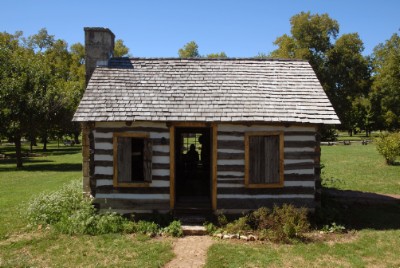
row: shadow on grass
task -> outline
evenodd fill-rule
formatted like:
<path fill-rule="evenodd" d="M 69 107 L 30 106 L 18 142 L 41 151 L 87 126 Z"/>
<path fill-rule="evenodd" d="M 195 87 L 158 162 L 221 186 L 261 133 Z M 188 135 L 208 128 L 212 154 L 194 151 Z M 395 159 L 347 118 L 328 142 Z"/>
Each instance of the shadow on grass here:
<path fill-rule="evenodd" d="M 82 150 L 80 145 L 73 146 L 73 147 L 69 146 L 65 146 L 61 145 L 60 147 L 54 146 L 53 144 L 48 147 L 46 151 L 43 151 L 43 150 L 41 146 L 36 146 L 32 151 L 33 154 L 46 155 L 55 155 L 74 154 L 78 153 Z M 15 147 L 11 145 L 8 145 L 4 146 L 0 146 L 0 153 L 5 154 L 9 157 L 15 157 Z M 27 147 L 23 147 L 22 152 L 25 156 L 26 155 L 30 153 L 30 151 Z"/>
<path fill-rule="evenodd" d="M 40 159 L 31 158 L 23 160 L 23 168 L 16 168 L 16 164 L 15 159 L 6 159 L 0 160 L 0 168 L 0 172 L 21 171 L 50 171 L 67 172 L 82 171 L 82 164 L 78 163 L 56 163 L 52 160 Z M 2 166 L 1 164 L 8 164 L 12 166 Z"/>
<path fill-rule="evenodd" d="M 356 191 L 346 191 L 326 188 L 323 190 L 322 205 L 318 215 L 322 224 L 328 224 L 334 222 L 346 226 L 347 229 L 352 229 L 357 230 L 366 229 L 385 230 L 400 229 L 400 199 L 393 197 L 372 193 L 367 193 Z"/>

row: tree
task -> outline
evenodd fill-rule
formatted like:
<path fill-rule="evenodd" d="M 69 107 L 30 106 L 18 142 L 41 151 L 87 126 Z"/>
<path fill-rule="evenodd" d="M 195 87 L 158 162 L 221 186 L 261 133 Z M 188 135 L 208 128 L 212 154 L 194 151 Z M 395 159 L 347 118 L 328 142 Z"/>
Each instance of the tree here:
<path fill-rule="evenodd" d="M 357 33 L 341 35 L 337 40 L 332 48 L 326 52 L 326 58 L 325 67 L 326 73 L 324 76 L 326 79 L 324 88 L 342 122 L 342 128 L 348 130 L 350 135 L 358 127 L 360 127 L 360 122 L 365 121 L 367 118 L 357 118 L 357 114 L 360 116 L 366 116 L 366 113 L 357 113 L 355 110 L 365 105 L 353 106 L 357 103 L 359 104 L 366 103 L 360 100 L 365 99 L 368 95 L 371 85 L 371 76 L 369 62 L 361 53 L 364 49 L 363 44 Z"/>
<path fill-rule="evenodd" d="M 222 52 L 218 53 L 212 53 L 207 55 L 206 57 L 209 58 L 218 58 L 216 59 L 220 58 L 219 59 L 223 58 L 227 58 L 227 54 L 226 56 L 225 52 Z"/>
<path fill-rule="evenodd" d="M 0 33 L 0 56 L 1 60 L 0 67 L 0 116 L 2 124 L 2 128 L 3 134 L 10 138 L 15 143 L 17 163 L 17 167 L 22 167 L 21 138 L 28 133 L 30 123 L 36 111 L 39 107 L 36 102 L 37 92 L 35 85 L 36 75 L 39 70 L 33 49 L 22 45 L 22 32 L 17 32 L 16 34 Z"/>
<path fill-rule="evenodd" d="M 274 43 L 278 48 L 270 54 L 271 57 L 280 58 L 289 58 L 304 59 L 309 61 L 338 115 L 342 123 L 342 127 L 352 133 L 356 125 L 356 120 L 353 113 L 353 103 L 355 99 L 362 98 L 367 96 L 370 88 L 370 71 L 369 60 L 362 56 L 363 44 L 357 33 L 343 35 L 337 39 L 339 32 L 339 25 L 337 21 L 332 19 L 326 14 L 319 15 L 301 12 L 291 18 L 291 35 L 283 35 L 277 38 Z"/>
<path fill-rule="evenodd" d="M 375 47 L 372 57 L 373 57 L 373 68 L 374 74 L 373 88 L 370 96 L 373 109 L 380 112 L 376 114 L 376 121 L 379 125 L 377 127 L 391 130 L 400 129 L 400 37 L 396 32 L 386 42 Z"/>
<path fill-rule="evenodd" d="M 187 43 L 183 48 L 179 49 L 178 53 L 180 58 L 197 58 L 201 57 L 198 50 L 198 46 L 196 42 L 194 41 L 190 41 L 192 42 Z"/>
<path fill-rule="evenodd" d="M 114 46 L 114 57 L 121 57 L 126 56 L 130 57 L 129 52 L 129 48 L 125 46 L 123 40 L 119 39 L 117 39 Z"/>

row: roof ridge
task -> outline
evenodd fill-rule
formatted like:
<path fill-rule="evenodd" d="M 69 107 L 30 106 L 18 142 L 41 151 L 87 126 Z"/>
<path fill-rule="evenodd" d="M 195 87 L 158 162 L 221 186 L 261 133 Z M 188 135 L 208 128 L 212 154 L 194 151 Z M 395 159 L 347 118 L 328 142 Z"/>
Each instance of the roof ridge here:
<path fill-rule="evenodd" d="M 278 58 L 261 58 L 241 57 L 219 58 L 190 58 L 168 57 L 114 57 L 110 59 L 112 60 L 125 59 L 134 60 L 175 60 L 179 61 L 181 60 L 202 61 L 236 61 L 243 60 L 262 61 L 293 61 L 308 62 L 307 60 L 303 59 Z"/>

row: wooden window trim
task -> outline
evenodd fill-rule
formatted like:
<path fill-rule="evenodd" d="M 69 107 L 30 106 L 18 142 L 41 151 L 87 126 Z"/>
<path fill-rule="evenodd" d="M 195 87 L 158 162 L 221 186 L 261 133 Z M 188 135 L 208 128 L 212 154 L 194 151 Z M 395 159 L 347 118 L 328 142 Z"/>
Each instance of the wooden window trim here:
<path fill-rule="evenodd" d="M 149 138 L 149 134 L 147 133 L 142 133 L 114 132 L 113 135 L 113 186 L 116 187 L 126 188 L 133 187 L 141 188 L 148 187 L 150 186 L 150 182 L 144 182 L 136 183 L 138 182 L 126 183 L 127 182 L 122 183 L 118 182 L 118 137 L 142 138 L 144 139 Z"/>
<path fill-rule="evenodd" d="M 282 188 L 284 185 L 284 136 L 283 131 L 271 131 L 269 132 L 246 132 L 245 135 L 245 187 L 250 188 Z M 279 136 L 279 174 L 279 183 L 274 183 L 268 184 L 264 183 L 260 184 L 250 183 L 249 172 L 249 161 L 250 157 L 249 140 L 253 136 Z"/>

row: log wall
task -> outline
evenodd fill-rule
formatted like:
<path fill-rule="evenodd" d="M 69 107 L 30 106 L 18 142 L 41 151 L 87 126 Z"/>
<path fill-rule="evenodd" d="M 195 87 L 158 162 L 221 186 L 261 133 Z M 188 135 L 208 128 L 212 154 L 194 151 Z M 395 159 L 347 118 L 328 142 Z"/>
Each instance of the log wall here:
<path fill-rule="evenodd" d="M 261 206 L 273 206 L 273 204 L 291 203 L 297 206 L 304 206 L 312 209 L 316 206 L 315 197 L 316 176 L 319 172 L 319 141 L 316 126 L 296 126 L 260 125 L 218 124 L 217 132 L 217 185 L 216 204 L 217 210 L 227 213 L 238 213 L 248 210 L 256 209 Z M 166 123 L 134 122 L 131 126 L 127 126 L 122 122 L 100 123 L 95 124 L 92 132 L 94 141 L 93 152 L 94 168 L 92 192 L 101 209 L 111 208 L 115 211 L 126 213 L 136 212 L 141 213 L 150 213 L 155 211 L 166 212 L 170 210 L 170 132 Z M 244 133 L 252 131 L 284 131 L 284 186 L 280 188 L 246 188 L 244 184 L 245 160 Z M 152 171 L 153 177 L 149 187 L 124 187 L 114 188 L 113 183 L 113 142 L 112 138 L 114 132 L 133 132 L 148 133 L 153 143 Z M 160 144 L 163 137 L 165 138 L 164 144 Z"/>
<path fill-rule="evenodd" d="M 239 213 L 244 211 L 256 209 L 261 206 L 272 206 L 275 204 L 289 203 L 299 206 L 303 206 L 313 209 L 315 206 L 315 165 L 319 163 L 319 156 L 316 149 L 318 146 L 316 136 L 316 127 L 291 126 L 287 127 L 283 126 L 254 125 L 250 126 L 231 124 L 218 124 L 217 153 L 217 209 L 226 213 Z M 244 133 L 255 131 L 266 132 L 280 131 L 284 131 L 284 186 L 281 188 L 246 188 L 244 183 L 245 167 L 245 156 Z"/>
<path fill-rule="evenodd" d="M 99 204 L 101 210 L 111 208 L 115 211 L 123 213 L 130 213 L 134 212 L 141 213 L 151 213 L 156 210 L 160 212 L 165 212 L 169 211 L 170 192 L 169 147 L 169 129 L 165 123 L 157 123 L 135 122 L 130 126 L 126 126 L 125 123 L 118 123 L 114 122 L 106 123 L 98 122 L 93 130 L 94 142 L 94 162 L 95 166 L 94 170 L 95 190 L 95 203 Z M 153 145 L 152 168 L 152 181 L 148 187 L 119 187 L 115 188 L 113 185 L 113 132 L 148 133 Z M 165 137 L 165 144 L 161 144 L 161 138 Z"/>

